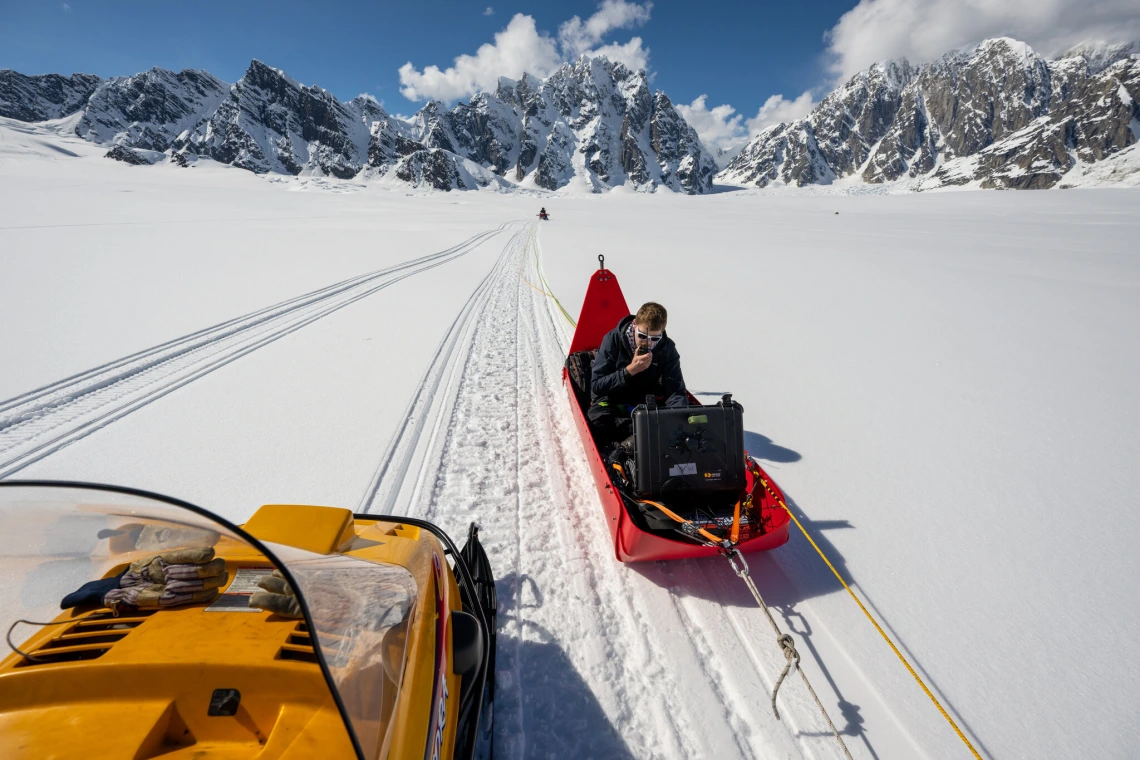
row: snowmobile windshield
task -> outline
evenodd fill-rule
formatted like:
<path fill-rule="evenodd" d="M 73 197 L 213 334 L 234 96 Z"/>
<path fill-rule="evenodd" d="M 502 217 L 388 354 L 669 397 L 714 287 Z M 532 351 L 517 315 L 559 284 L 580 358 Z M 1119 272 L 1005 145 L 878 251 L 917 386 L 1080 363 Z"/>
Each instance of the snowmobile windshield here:
<path fill-rule="evenodd" d="M 1 653 L 3 664 L 71 662 L 98 658 L 111 648 L 108 636 L 84 649 L 66 645 L 80 636 L 74 633 L 62 640 L 54 631 L 70 632 L 77 615 L 111 615 L 103 610 L 103 588 L 73 610 L 61 614 L 61 600 L 91 582 L 116 578 L 138 559 L 180 550 L 214 550 L 201 554 L 225 560 L 225 579 L 211 599 L 155 607 L 146 613 L 216 632 L 232 631 L 240 621 L 273 620 L 298 634 L 278 637 L 302 644 L 275 644 L 267 668 L 284 659 L 307 662 L 322 673 L 359 756 L 385 757 L 390 739 L 391 714 L 397 700 L 405 663 L 405 634 L 417 600 L 417 587 L 412 575 L 402 566 L 368 561 L 341 554 L 323 555 L 256 539 L 237 526 L 192 505 L 143 492 L 86 485 L 0 482 L 0 629 L 8 633 L 9 646 L 24 654 Z M 305 615 L 304 621 L 288 621 L 248 607 L 249 596 L 257 587 L 257 579 L 276 570 L 289 579 Z M 222 673 L 235 646 L 218 639 L 201 655 L 205 662 L 215 653 Z M 165 664 L 180 657 L 175 641 L 173 654 L 156 651 L 153 656 Z M 166 611 L 196 610 L 179 618 Z M 243 611 L 244 615 L 205 614 Z M 152 637 L 158 627 L 147 620 Z M 50 641 L 38 633 L 53 631 Z"/>

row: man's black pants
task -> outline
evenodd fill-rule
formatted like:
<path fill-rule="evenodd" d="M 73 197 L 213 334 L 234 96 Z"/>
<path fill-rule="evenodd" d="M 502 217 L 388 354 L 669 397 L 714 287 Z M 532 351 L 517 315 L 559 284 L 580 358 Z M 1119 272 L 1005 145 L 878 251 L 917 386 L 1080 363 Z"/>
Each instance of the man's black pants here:
<path fill-rule="evenodd" d="M 599 446 L 624 440 L 632 435 L 632 408 L 628 405 L 602 402 L 594 404 L 587 411 L 587 417 L 596 442 Z"/>

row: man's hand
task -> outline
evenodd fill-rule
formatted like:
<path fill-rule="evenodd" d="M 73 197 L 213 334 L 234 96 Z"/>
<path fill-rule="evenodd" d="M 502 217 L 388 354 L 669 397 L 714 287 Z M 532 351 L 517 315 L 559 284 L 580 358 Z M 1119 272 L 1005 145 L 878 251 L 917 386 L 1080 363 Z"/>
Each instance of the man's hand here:
<path fill-rule="evenodd" d="M 652 352 L 647 352 L 643 354 L 635 354 L 633 360 L 626 368 L 627 372 L 631 375 L 636 375 L 648 368 L 651 365 L 653 356 Z"/>

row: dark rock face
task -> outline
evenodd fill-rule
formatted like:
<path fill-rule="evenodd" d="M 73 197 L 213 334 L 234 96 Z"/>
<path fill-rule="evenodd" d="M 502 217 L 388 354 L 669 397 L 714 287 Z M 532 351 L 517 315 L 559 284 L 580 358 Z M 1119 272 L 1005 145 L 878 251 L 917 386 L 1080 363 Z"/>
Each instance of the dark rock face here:
<path fill-rule="evenodd" d="M 174 148 L 188 150 L 259 173 L 274 172 L 297 174 L 307 170 L 347 179 L 355 176 L 366 165 L 371 137 L 370 126 L 365 120 L 382 112 L 377 105 L 359 98 L 345 105 L 317 86 L 305 87 L 281 72 L 255 60 L 210 116 L 191 133 L 175 141 Z"/>
<path fill-rule="evenodd" d="M 425 149 L 412 153 L 401 160 L 396 166 L 395 176 L 399 179 L 417 186 L 427 186 L 438 190 L 467 189 L 457 169 L 454 155 L 442 149 Z"/>
<path fill-rule="evenodd" d="M 691 194 L 708 191 L 712 186 L 713 177 L 717 169 L 714 157 L 705 151 L 695 130 L 686 122 L 663 92 L 657 92 L 654 97 L 653 115 L 650 125 L 650 143 L 661 167 L 663 183 L 672 186 L 675 180 L 686 193 Z"/>
<path fill-rule="evenodd" d="M 1025 44 L 1007 39 L 988 40 L 969 53 L 953 53 L 934 63 L 916 68 L 904 62 L 881 64 L 859 74 L 829 95 L 805 119 L 768 129 L 753 139 L 719 176 L 722 181 L 764 187 L 772 183 L 789 185 L 824 184 L 856 174 L 867 184 L 915 178 L 917 189 L 975 182 L 981 187 L 1038 188 L 1053 186 L 1077 161 L 1095 162 L 1137 142 L 1139 60 L 1130 57 L 1136 46 L 1081 48 L 1054 62 L 1042 60 Z"/>
<path fill-rule="evenodd" d="M 457 144 L 465 147 L 464 153 L 467 158 L 489 168 L 500 176 L 505 176 L 516 163 L 519 151 L 518 132 L 519 125 L 517 115 L 512 108 L 494 95 L 480 93 L 472 97 L 467 106 L 458 106 L 450 112 L 450 131 L 453 137 L 453 146 Z"/>
<path fill-rule="evenodd" d="M 382 118 L 373 121 L 370 130 L 370 138 L 368 152 L 368 166 L 377 168 L 389 166 L 402 158 L 424 149 L 424 144 L 411 139 L 404 134 L 403 126 L 385 114 Z"/>
<path fill-rule="evenodd" d="M 984 188 L 1019 189 L 1042 189 L 1056 185 L 1077 162 L 1092 163 L 1103 160 L 1136 143 L 1140 135 L 1140 60 L 1129 59 L 1119 61 L 1094 76 L 1078 80 L 1073 84 L 1071 98 L 1029 123 L 1022 129 L 986 147 L 970 157 L 945 164 L 930 176 L 931 186 L 963 184 L 976 180 Z"/>
<path fill-rule="evenodd" d="M 213 113 L 228 92 L 229 86 L 206 72 L 194 70 L 185 70 L 177 74 L 163 69 L 155 68 L 138 75 L 111 79 L 101 84 L 91 96 L 76 129 L 76 133 L 88 140 L 98 143 L 115 143 L 148 150 L 165 151 L 182 132 L 197 128 L 209 113 Z"/>
<path fill-rule="evenodd" d="M 0 73 L 0 116 L 28 122 L 32 122 L 60 118 L 82 110 L 92 94 L 103 81 L 100 77 L 84 74 L 65 76 L 54 74 L 28 76 L 4 68 Z"/>
<path fill-rule="evenodd" d="M 105 154 L 105 157 L 123 162 L 132 165 L 150 165 L 152 162 L 135 151 L 121 145 L 117 145 Z"/>

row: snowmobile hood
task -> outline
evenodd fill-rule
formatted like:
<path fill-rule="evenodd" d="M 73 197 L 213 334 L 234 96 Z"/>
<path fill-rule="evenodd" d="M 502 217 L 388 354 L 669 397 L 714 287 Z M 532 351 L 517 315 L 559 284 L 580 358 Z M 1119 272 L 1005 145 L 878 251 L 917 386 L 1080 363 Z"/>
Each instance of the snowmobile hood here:
<path fill-rule="evenodd" d="M 415 525 L 355 517 L 348 509 L 274 504 L 260 508 L 242 528 L 190 504 L 143 492 L 89 485 L 0 482 L 0 575 L 6 593 L 0 619 L 13 651 L 0 664 L 0 756 L 7 758 L 74 757 L 255 758 L 452 756 L 455 729 L 436 731 L 459 700 L 459 681 L 447 658 L 450 613 L 460 607 L 459 593 L 438 539 Z M 61 599 L 91 580 L 113 578 L 137 559 L 176 549 L 206 549 L 224 562 L 226 579 L 215 600 L 172 607 L 107 609 L 99 599 L 60 613 Z M 276 570 L 291 584 L 301 604 L 303 619 L 284 617 L 247 606 L 259 578 Z"/>

